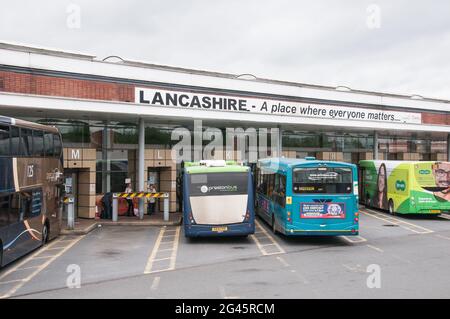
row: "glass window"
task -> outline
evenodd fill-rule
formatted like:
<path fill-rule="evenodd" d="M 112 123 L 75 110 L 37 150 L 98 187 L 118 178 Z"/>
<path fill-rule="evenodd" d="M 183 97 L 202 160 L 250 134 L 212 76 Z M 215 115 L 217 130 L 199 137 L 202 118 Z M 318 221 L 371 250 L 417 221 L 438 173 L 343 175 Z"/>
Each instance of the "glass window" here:
<path fill-rule="evenodd" d="M 19 193 L 15 193 L 10 195 L 11 196 L 10 201 L 9 221 L 10 225 L 12 223 L 18 222 L 20 219 L 20 195 Z"/>
<path fill-rule="evenodd" d="M 3 227 L 8 225 L 9 223 L 9 217 L 10 201 L 11 195 L 7 195 L 5 196 L 0 196 L 0 227 Z"/>
<path fill-rule="evenodd" d="M 20 155 L 20 139 L 19 128 L 15 127 L 11 127 L 11 155 L 16 156 Z"/>
<path fill-rule="evenodd" d="M 31 156 L 33 153 L 33 144 L 32 131 L 31 129 L 27 129 L 21 128 L 20 130 L 21 150 L 20 152 L 22 156 Z"/>
<path fill-rule="evenodd" d="M 312 167 L 310 168 L 295 168 L 293 176 L 293 191 L 296 193 L 312 193 L 335 194 L 348 194 L 352 192 L 352 172 L 350 168 L 340 167 L 336 167 L 332 168 L 328 167 Z"/>
<path fill-rule="evenodd" d="M 248 174 L 240 172 L 230 172 L 228 173 L 217 173 L 195 174 L 189 175 L 190 183 L 190 196 L 210 196 L 227 195 L 248 194 Z"/>
<path fill-rule="evenodd" d="M 0 156 L 9 156 L 10 154 L 10 129 L 8 125 L 0 125 Z"/>
<path fill-rule="evenodd" d="M 62 149 L 62 145 L 60 137 L 58 134 L 53 134 L 54 146 L 54 155 L 58 157 L 61 155 Z"/>
<path fill-rule="evenodd" d="M 44 135 L 43 131 L 39 131 L 35 130 L 33 132 L 33 152 L 34 156 L 44 156 Z"/>
<path fill-rule="evenodd" d="M 45 132 L 44 135 L 44 139 L 45 155 L 48 156 L 53 156 L 54 152 L 53 141 L 53 134 L 51 133 Z"/>

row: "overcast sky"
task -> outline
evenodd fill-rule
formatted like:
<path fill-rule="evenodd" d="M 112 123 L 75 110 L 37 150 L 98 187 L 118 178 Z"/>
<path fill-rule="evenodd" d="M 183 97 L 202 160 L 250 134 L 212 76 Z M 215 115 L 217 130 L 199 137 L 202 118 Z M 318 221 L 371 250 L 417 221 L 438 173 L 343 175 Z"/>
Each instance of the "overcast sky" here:
<path fill-rule="evenodd" d="M 91 53 L 101 58 L 112 54 L 153 63 L 240 74 L 249 73 L 259 77 L 335 86 L 344 85 L 352 88 L 450 99 L 450 0 L 418 1 L 377 1 L 355 0 L 328 1 L 198 0 L 97 1 L 78 0 L 2 1 L 0 13 L 0 41 L 13 42 Z"/>

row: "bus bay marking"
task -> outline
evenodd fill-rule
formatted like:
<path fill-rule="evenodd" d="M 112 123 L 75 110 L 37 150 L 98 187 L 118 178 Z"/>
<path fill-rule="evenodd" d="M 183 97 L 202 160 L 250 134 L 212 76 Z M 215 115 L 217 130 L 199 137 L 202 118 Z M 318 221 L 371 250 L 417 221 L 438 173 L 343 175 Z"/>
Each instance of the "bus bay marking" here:
<path fill-rule="evenodd" d="M 359 236 L 339 236 L 342 238 L 347 241 L 351 243 L 357 243 L 366 242 L 367 240 L 367 239 L 363 237 L 358 235 Z"/>
<path fill-rule="evenodd" d="M 51 264 L 55 260 L 62 255 L 82 239 L 85 237 L 81 236 L 69 241 L 66 239 L 56 240 L 51 243 L 47 246 L 41 248 L 30 256 L 21 262 L 16 266 L 12 268 L 0 276 L 0 284 L 8 281 L 1 281 L 2 279 L 15 272 L 21 270 L 28 268 L 35 268 L 37 269 L 27 276 L 18 280 L 18 284 L 12 287 L 6 292 L 0 296 L 0 298 L 8 298 L 10 297 L 28 282 L 32 279 Z M 50 248 L 63 241 L 68 242 L 67 246 L 56 255 L 52 256 L 42 264 L 38 266 L 32 267 L 23 267 L 27 263 L 37 259 L 42 259 L 39 255 L 46 252 Z"/>
<path fill-rule="evenodd" d="M 255 241 L 255 242 L 257 246 L 263 255 L 268 255 L 283 254 L 286 252 L 285 251 L 276 241 L 263 227 L 260 223 L 260 222 L 255 219 L 255 225 L 257 229 L 264 233 L 265 237 L 264 238 L 259 238 L 253 234 L 249 236 Z M 260 239 L 267 239 L 272 242 L 269 244 L 261 244 L 261 243 Z M 268 246 L 272 246 L 276 248 L 276 251 L 270 252 L 269 252 L 267 248 Z"/>
<path fill-rule="evenodd" d="M 410 223 L 390 216 L 386 216 L 379 212 L 366 208 L 365 209 L 360 211 L 366 215 L 367 215 L 384 221 L 390 223 L 397 225 L 402 228 L 419 234 L 424 234 L 433 233 L 434 231 L 430 229 Z"/>
<path fill-rule="evenodd" d="M 366 246 L 381 253 L 385 252 L 384 251 L 383 249 L 382 251 L 382 249 L 372 245 L 368 244 Z"/>
<path fill-rule="evenodd" d="M 167 226 L 163 226 L 160 230 L 159 234 L 156 241 L 148 260 L 144 270 L 144 274 L 147 274 L 160 272 L 173 270 L 175 269 L 176 259 L 178 248 L 180 233 L 180 226 L 176 227 L 176 229 L 168 229 Z M 170 257 L 163 257 L 157 255 L 162 252 L 167 252 L 171 251 Z M 164 262 L 166 261 L 165 267 L 155 269 L 155 264 L 160 264 Z M 166 245 L 164 244 L 169 244 L 172 246 L 169 248 L 160 249 L 161 245 Z M 175 234 L 171 233 L 175 232 Z"/>

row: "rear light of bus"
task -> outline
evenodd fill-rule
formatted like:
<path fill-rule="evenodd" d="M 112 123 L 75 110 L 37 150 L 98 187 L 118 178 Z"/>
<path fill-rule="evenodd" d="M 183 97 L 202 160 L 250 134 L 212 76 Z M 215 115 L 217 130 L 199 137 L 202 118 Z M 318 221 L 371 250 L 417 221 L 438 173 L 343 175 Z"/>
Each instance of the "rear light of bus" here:
<path fill-rule="evenodd" d="M 287 213 L 287 220 L 288 222 L 292 222 L 291 213 L 289 210 Z"/>
<path fill-rule="evenodd" d="M 356 233 L 356 231 L 357 230 L 353 229 L 352 228 L 351 233 L 355 234 L 353 233 Z"/>
<path fill-rule="evenodd" d="M 245 217 L 245 221 L 248 221 L 250 218 L 250 211 L 247 209 Z"/>

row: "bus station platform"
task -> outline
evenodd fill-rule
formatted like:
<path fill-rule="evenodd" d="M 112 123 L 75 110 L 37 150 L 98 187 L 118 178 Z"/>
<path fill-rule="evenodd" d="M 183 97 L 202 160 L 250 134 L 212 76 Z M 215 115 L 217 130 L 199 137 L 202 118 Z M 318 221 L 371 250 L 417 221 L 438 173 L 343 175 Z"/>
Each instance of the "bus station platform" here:
<path fill-rule="evenodd" d="M 86 234 L 90 232 L 98 227 L 107 226 L 172 226 L 181 224 L 182 216 L 183 215 L 179 212 L 175 213 L 169 213 L 169 221 L 164 221 L 163 213 L 155 213 L 151 215 L 144 215 L 142 220 L 135 216 L 131 217 L 125 216 L 120 216 L 118 221 L 114 222 L 110 220 L 95 218 L 97 219 L 89 219 L 79 218 L 75 219 L 74 229 L 68 229 L 67 225 L 67 221 L 63 221 L 61 232 L 62 235 L 82 235 Z"/>

